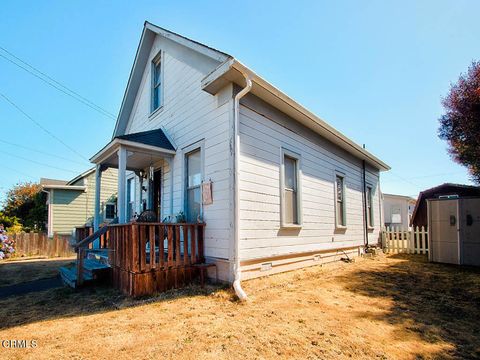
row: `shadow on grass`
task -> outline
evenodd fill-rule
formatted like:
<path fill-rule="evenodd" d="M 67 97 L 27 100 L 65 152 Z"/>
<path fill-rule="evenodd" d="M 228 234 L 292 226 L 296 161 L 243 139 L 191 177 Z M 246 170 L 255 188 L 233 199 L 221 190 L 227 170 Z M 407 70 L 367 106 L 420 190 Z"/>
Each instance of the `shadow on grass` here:
<path fill-rule="evenodd" d="M 391 299 L 394 303 L 387 314 L 373 315 L 367 312 L 359 313 L 361 317 L 371 318 L 377 321 L 383 321 L 393 325 L 400 325 L 399 329 L 403 328 L 407 331 L 399 331 L 398 337 L 416 335 L 424 341 L 432 343 L 445 342 L 452 344 L 454 348 L 452 352 L 437 355 L 441 357 L 466 358 L 470 359 L 480 358 L 480 269 L 450 265 L 429 263 L 424 256 L 408 255 L 396 255 L 392 257 L 403 261 L 393 263 L 377 270 L 359 271 L 347 276 L 340 276 L 339 280 L 344 283 L 347 290 L 365 296 Z"/>
<path fill-rule="evenodd" d="M 14 258 L 11 260 L 5 260 L 0 262 L 0 287 L 4 287 L 40 279 L 50 278 L 58 275 L 59 268 L 62 266 L 67 266 L 76 260 L 73 258 L 60 258 L 40 259 L 42 258 L 32 259 Z"/>
<path fill-rule="evenodd" d="M 44 291 L 0 299 L 0 331 L 17 326 L 48 320 L 90 315 L 153 303 L 179 298 L 208 295 L 219 290 L 226 289 L 225 285 L 206 285 L 204 289 L 197 285 L 191 285 L 180 289 L 176 289 L 152 296 L 141 298 L 131 298 L 122 294 L 108 285 L 96 285 L 77 290 L 66 287 L 57 288 Z"/>

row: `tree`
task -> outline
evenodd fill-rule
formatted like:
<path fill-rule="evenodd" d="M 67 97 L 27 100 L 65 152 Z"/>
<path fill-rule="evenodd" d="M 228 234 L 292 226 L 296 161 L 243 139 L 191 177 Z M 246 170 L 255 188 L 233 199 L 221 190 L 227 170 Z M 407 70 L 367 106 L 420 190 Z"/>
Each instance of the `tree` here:
<path fill-rule="evenodd" d="M 23 183 L 19 183 L 7 192 L 7 197 L 4 204 L 3 214 L 7 217 L 12 218 L 17 218 L 20 222 L 20 224 L 28 230 L 44 230 L 47 216 L 47 210 L 45 202 L 45 195 L 41 191 L 41 186 L 36 183 L 27 182 Z"/>
<path fill-rule="evenodd" d="M 442 99 L 442 103 L 446 113 L 440 118 L 439 137 L 447 141 L 449 145 L 448 150 L 454 160 L 468 168 L 475 182 L 480 184 L 480 62 L 473 62 L 470 66 L 466 74 L 461 75 L 457 83 L 451 85 L 450 92 L 446 97 Z"/>

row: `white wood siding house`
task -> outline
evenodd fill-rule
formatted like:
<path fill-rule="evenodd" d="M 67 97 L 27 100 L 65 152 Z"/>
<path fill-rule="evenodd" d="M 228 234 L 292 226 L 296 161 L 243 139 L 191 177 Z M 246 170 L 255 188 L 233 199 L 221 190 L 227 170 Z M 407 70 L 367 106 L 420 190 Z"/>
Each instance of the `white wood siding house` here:
<path fill-rule="evenodd" d="M 241 274 L 246 278 L 338 259 L 346 253 L 359 254 L 367 243 L 377 244 L 381 224 L 379 171 L 389 170 L 387 165 L 334 129 L 230 56 L 146 22 L 111 142 L 90 159 L 97 165 L 97 182 L 101 183 L 103 169 L 114 167 L 119 169 L 118 194 L 119 222 L 127 222 L 144 209 L 155 209 L 160 220 L 183 212 L 193 221 L 200 219 L 205 222 L 205 255 L 208 262 L 216 262 L 220 279 L 231 282 Z M 212 182 L 213 203 L 206 205 L 200 201 L 200 183 Z"/>

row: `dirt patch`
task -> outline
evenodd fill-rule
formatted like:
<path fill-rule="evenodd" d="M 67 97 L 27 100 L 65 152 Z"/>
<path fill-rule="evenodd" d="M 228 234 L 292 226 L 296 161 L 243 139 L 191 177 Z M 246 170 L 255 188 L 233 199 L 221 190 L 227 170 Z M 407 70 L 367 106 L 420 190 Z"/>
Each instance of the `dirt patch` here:
<path fill-rule="evenodd" d="M 129 359 L 133 358 L 154 359 L 282 358 L 323 359 L 394 359 L 473 358 L 480 357 L 480 340 L 478 320 L 480 315 L 480 273 L 476 270 L 427 263 L 420 257 L 395 256 L 360 260 L 355 263 L 324 267 L 316 267 L 244 282 L 244 288 L 249 295 L 247 304 L 238 303 L 230 289 L 190 287 L 151 298 L 135 300 L 126 298 L 113 290 L 101 287 L 75 292 L 68 289 L 58 289 L 0 300 L 0 339 L 35 339 L 39 345 L 33 349 L 2 349 L 2 358 L 28 358 L 37 359 L 64 358 Z"/>

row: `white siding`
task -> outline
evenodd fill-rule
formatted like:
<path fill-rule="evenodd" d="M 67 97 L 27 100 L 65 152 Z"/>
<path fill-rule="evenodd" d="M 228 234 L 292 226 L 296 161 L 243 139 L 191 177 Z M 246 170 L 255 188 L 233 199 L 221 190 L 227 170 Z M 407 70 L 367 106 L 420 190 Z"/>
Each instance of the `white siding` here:
<path fill-rule="evenodd" d="M 149 58 L 127 127 L 126 134 L 162 128 L 167 132 L 177 147 L 177 152 L 173 162 L 174 170 L 173 209 L 170 209 L 170 169 L 167 161 L 161 161 L 155 165 L 162 168 L 162 217 L 174 214 L 184 210 L 184 154 L 182 149 L 194 143 L 204 140 L 204 180 L 213 182 L 213 204 L 203 207 L 204 219 L 207 225 L 205 236 L 205 256 L 228 259 L 230 255 L 231 240 L 233 237 L 231 215 L 233 193 L 230 168 L 232 154 L 230 150 L 232 102 L 232 86 L 228 86 L 217 95 L 213 96 L 201 90 L 201 79 L 220 64 L 158 35 L 154 42 Z M 163 108 L 150 116 L 150 76 L 151 72 L 150 61 L 162 50 L 162 62 L 164 77 L 164 95 Z M 139 198 L 138 186 L 135 196 L 137 202 Z"/>
<path fill-rule="evenodd" d="M 254 97 L 250 96 L 242 103 L 240 124 L 241 146 L 240 169 L 240 242 L 242 260 L 340 248 L 350 246 L 363 245 L 364 237 L 362 190 L 362 162 L 316 135 Z M 299 154 L 301 158 L 302 185 L 299 190 L 302 194 L 303 226 L 299 229 L 280 229 L 280 168 L 282 147 Z M 346 231 L 336 231 L 335 226 L 334 195 L 334 184 L 335 170 L 345 174 L 347 227 Z M 378 185 L 378 171 L 369 170 L 366 175 L 367 181 L 373 188 L 374 223 L 375 228 L 369 235 L 370 242 L 377 243 L 380 221 L 380 203 Z"/>

